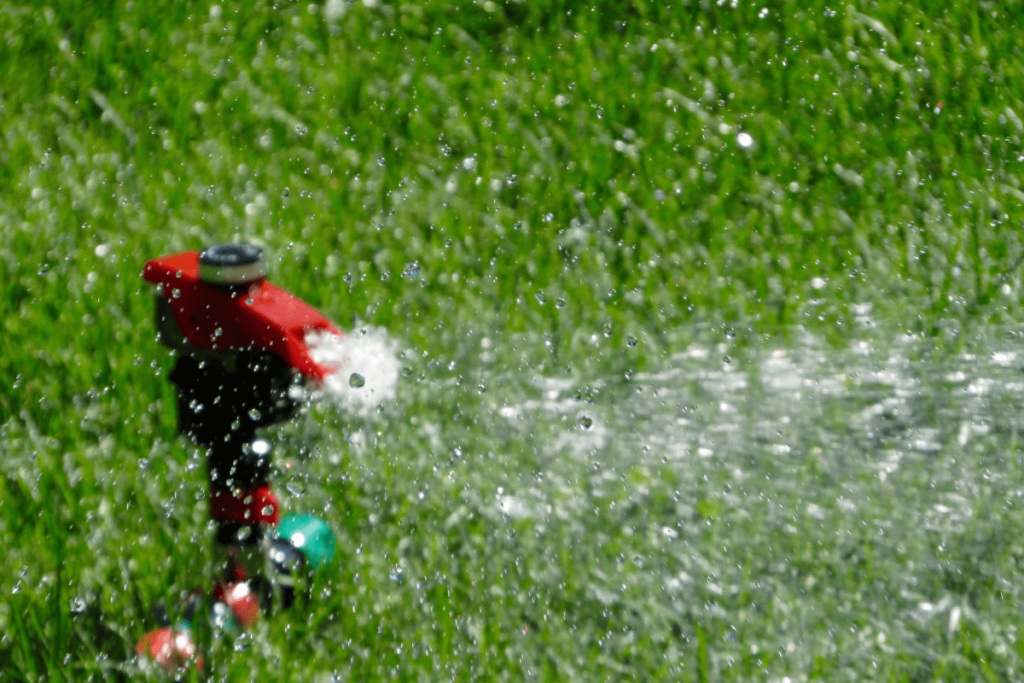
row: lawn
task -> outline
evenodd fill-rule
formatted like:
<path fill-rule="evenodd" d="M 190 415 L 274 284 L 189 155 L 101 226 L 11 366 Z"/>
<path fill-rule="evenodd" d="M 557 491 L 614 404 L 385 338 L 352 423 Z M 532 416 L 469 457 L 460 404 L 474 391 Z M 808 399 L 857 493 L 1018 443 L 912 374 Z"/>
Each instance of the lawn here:
<path fill-rule="evenodd" d="M 1021 305 L 1024 103 L 1024 6 L 1019 2 L 593 2 L 223 2 L 11 2 L 0 6 L 0 533 L 6 570 L 0 580 L 0 680 L 114 680 L 138 674 L 130 657 L 158 602 L 175 605 L 211 558 L 202 455 L 176 435 L 170 354 L 155 340 L 150 287 L 139 276 L 147 259 L 220 242 L 256 242 L 272 254 L 272 278 L 348 330 L 385 335 L 402 370 L 395 397 L 367 414 L 316 401 L 295 423 L 273 429 L 285 506 L 322 513 L 339 534 L 339 558 L 317 577 L 310 605 L 267 620 L 239 643 L 210 644 L 213 677 L 291 680 L 718 680 L 1011 679 L 1023 666 L 1014 626 L 1023 517 L 990 501 L 1014 495 L 1019 456 L 1012 387 L 980 417 L 1004 426 L 963 442 L 977 448 L 962 473 L 976 505 L 968 521 L 917 535 L 925 510 L 958 484 L 918 459 L 892 497 L 870 488 L 878 469 L 854 461 L 869 428 L 849 420 L 890 394 L 846 375 L 853 399 L 821 397 L 790 446 L 803 455 L 776 470 L 763 462 L 748 469 L 772 480 L 768 497 L 807 512 L 799 521 L 733 498 L 730 468 L 694 455 L 720 422 L 701 411 L 729 396 L 759 449 L 782 415 L 761 413 L 774 391 L 751 379 L 746 391 L 702 394 L 686 353 L 705 348 L 743 375 L 788 348 L 799 358 L 809 335 L 842 362 L 858 363 L 850 346 L 867 338 L 883 360 L 888 348 L 906 349 L 907 363 L 943 363 L 964 352 L 1011 352 Z M 942 616 L 885 636 L 886 604 L 932 602 L 901 582 L 923 565 L 922 582 L 954 596 Z M 915 415 L 937 426 L 942 457 L 955 460 L 960 432 L 943 426 L 947 380 L 931 379 Z M 874 501 L 844 517 L 843 491 Z M 659 437 L 640 449 L 630 438 L 648 428 Z M 848 655 L 870 639 L 873 654 Z"/>

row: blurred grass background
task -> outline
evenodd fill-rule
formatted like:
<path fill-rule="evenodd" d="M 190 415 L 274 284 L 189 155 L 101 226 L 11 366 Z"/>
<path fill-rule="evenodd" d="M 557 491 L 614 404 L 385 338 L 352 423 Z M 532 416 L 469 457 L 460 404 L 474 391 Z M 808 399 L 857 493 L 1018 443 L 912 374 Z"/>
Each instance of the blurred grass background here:
<path fill-rule="evenodd" d="M 455 379 L 475 362 L 478 335 L 498 339 L 493 363 L 511 371 L 570 376 L 640 370 L 682 347 L 695 329 L 726 329 L 753 344 L 806 327 L 842 347 L 856 309 L 953 350 L 983 326 L 1019 320 L 1024 109 L 1021 2 L 600 2 L 221 2 L 15 2 L 0 7 L 0 426 L 0 533 L 9 574 L 0 580 L 0 669 L 11 681 L 114 676 L 148 619 L 149 602 L 182 588 L 203 545 L 199 459 L 175 439 L 167 355 L 154 341 L 150 297 L 138 274 L 148 258 L 236 238 L 263 244 L 275 258 L 272 278 L 347 327 L 364 322 L 385 328 L 408 349 L 411 370 Z M 462 631 L 423 636 L 419 600 L 404 594 L 389 639 L 366 640 L 354 676 L 415 678 L 446 661 L 455 677 L 616 677 L 709 676 L 706 633 L 649 614 L 603 614 L 597 622 L 651 624 L 650 640 L 629 644 L 630 659 L 599 657 L 568 632 L 551 637 L 549 653 L 515 671 L 488 658 L 487 642 L 504 648 L 524 623 L 518 610 L 479 597 L 472 570 L 501 577 L 521 545 L 489 556 L 492 527 L 479 521 L 445 536 L 411 535 L 439 576 L 430 609 L 475 600 L 494 610 L 473 633 L 477 659 L 457 657 Z M 304 680 L 333 656 L 314 636 L 336 618 L 349 639 L 382 625 L 364 617 L 380 605 L 347 583 L 339 604 L 361 606 L 356 615 L 313 611 L 297 653 L 258 659 L 258 672 Z M 372 498 L 406 475 L 402 464 L 363 471 L 383 487 L 340 477 L 320 494 L 350 526 L 348 540 L 405 518 Z M 474 410 L 451 399 L 405 409 L 443 423 Z M 394 451 L 416 458 L 415 429 L 394 426 L 389 433 Z M 827 678 L 841 660 L 823 654 L 802 676 Z M 391 647 L 414 634 L 428 644 L 413 658 Z M 433 535 L 452 512 L 447 498 L 428 514 Z M 686 650 L 686 665 L 676 672 L 661 656 L 669 646 Z M 566 578 L 565 595 L 544 597 L 571 612 L 573 588 Z M 569 574 L 581 559 L 570 552 L 555 563 Z M 896 679 L 913 666 L 888 668 Z M 77 612 L 71 599 L 91 595 Z M 466 441 L 485 438 L 467 426 Z"/>

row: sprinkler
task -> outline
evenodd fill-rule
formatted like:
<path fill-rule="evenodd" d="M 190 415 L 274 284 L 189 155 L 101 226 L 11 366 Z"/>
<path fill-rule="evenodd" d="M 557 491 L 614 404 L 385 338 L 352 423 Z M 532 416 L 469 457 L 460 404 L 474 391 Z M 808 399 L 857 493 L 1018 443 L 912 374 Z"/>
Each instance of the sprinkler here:
<path fill-rule="evenodd" d="M 280 505 L 270 483 L 271 444 L 257 435 L 257 429 L 290 419 L 295 413 L 304 384 L 316 386 L 337 369 L 315 361 L 305 340 L 311 333 L 342 335 L 340 330 L 311 306 L 266 280 L 267 266 L 265 250 L 249 244 L 223 244 L 148 261 L 142 276 L 157 287 L 155 315 L 160 341 L 176 353 L 176 363 L 169 377 L 177 392 L 178 431 L 206 451 L 210 487 L 209 512 L 216 525 L 216 540 L 224 559 L 221 578 L 212 592 L 211 623 L 228 634 L 238 634 L 274 605 L 287 608 L 295 601 L 310 573 L 331 561 L 336 539 L 324 521 L 311 515 L 280 516 Z M 169 670 L 203 663 L 190 634 L 203 593 L 196 592 L 186 601 L 179 624 L 150 632 L 137 644 L 137 652 Z"/>

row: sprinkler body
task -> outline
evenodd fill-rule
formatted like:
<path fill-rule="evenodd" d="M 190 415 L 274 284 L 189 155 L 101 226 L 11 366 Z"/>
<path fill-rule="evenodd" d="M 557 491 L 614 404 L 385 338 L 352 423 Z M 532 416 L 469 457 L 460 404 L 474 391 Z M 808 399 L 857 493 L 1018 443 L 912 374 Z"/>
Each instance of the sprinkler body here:
<path fill-rule="evenodd" d="M 267 281 L 264 251 L 251 245 L 231 244 L 154 259 L 146 264 L 142 277 L 157 286 L 156 316 L 161 342 L 179 353 L 170 378 L 177 388 L 179 431 L 207 450 L 211 486 L 210 515 L 218 522 L 217 541 L 224 545 L 252 545 L 261 542 L 263 527 L 280 522 L 277 498 L 269 487 L 270 444 L 256 438 L 256 429 L 289 419 L 295 412 L 301 382 L 318 383 L 336 369 L 314 361 L 304 339 L 312 332 L 342 333 L 337 327 L 309 305 Z"/>
<path fill-rule="evenodd" d="M 304 340 L 310 333 L 342 334 L 337 327 L 309 305 L 266 281 L 266 258 L 261 248 L 242 244 L 227 244 L 155 259 L 146 264 L 142 277 L 157 286 L 155 313 L 160 342 L 177 352 L 175 366 L 169 377 L 177 389 L 178 431 L 206 450 L 210 487 L 210 516 L 217 524 L 216 538 L 225 558 L 222 578 L 213 591 L 213 623 L 225 631 L 243 630 L 272 604 L 288 608 L 313 570 L 330 560 L 334 550 L 334 536 L 323 520 L 306 514 L 281 519 L 279 502 L 271 487 L 271 443 L 257 436 L 258 429 L 293 417 L 305 383 L 316 385 L 337 368 L 316 362 Z M 173 647 L 185 638 L 169 639 L 166 628 L 146 634 L 137 651 L 164 664 L 190 658 Z"/>

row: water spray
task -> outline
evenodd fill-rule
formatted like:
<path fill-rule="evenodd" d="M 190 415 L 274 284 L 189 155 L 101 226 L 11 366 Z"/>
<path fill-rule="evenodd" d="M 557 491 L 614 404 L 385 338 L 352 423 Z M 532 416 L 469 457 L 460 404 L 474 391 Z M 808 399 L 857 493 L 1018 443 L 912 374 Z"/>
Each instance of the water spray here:
<path fill-rule="evenodd" d="M 138 642 L 137 652 L 171 671 L 190 665 L 202 668 L 204 662 L 192 636 L 192 627 L 208 604 L 213 628 L 236 637 L 274 607 L 289 608 L 312 572 L 330 562 L 337 542 L 324 520 L 309 514 L 281 516 L 279 502 L 271 487 L 271 444 L 257 435 L 257 429 L 292 418 L 307 386 L 318 387 L 338 369 L 339 363 L 315 359 L 307 339 L 342 339 L 342 332 L 314 308 L 266 280 L 267 268 L 265 250 L 248 244 L 224 244 L 156 259 L 147 263 L 142 276 L 157 287 L 155 316 L 161 342 L 176 353 L 175 367 L 169 377 L 177 392 L 178 431 L 206 450 L 210 486 L 209 509 L 216 526 L 216 541 L 222 557 L 221 574 L 207 602 L 204 591 L 194 591 L 183 606 L 178 624 L 151 631 Z"/>

